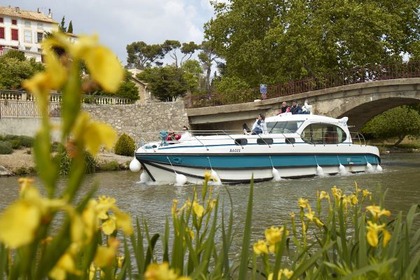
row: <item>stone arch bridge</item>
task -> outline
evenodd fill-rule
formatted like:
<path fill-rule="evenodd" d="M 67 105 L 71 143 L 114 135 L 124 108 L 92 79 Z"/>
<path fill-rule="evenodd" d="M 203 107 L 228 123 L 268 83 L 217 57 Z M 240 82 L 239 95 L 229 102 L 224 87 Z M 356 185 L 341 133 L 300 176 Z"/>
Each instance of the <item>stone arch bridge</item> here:
<path fill-rule="evenodd" d="M 420 78 L 403 78 L 401 79 L 383 80 L 367 82 L 336 87 L 296 94 L 282 97 L 256 101 L 247 103 L 187 109 L 187 113 L 191 127 L 195 130 L 220 129 L 229 130 L 235 130 L 242 129 L 242 124 L 247 123 L 250 127 L 253 123 L 258 113 L 264 113 L 268 116 L 277 114 L 281 104 L 284 100 L 290 104 L 293 100 L 297 100 L 301 106 L 305 100 L 312 106 L 312 112 L 337 118 L 345 116 L 349 117 L 348 124 L 358 131 L 362 128 L 364 124 L 375 116 L 385 111 L 398 106 L 420 103 Z"/>

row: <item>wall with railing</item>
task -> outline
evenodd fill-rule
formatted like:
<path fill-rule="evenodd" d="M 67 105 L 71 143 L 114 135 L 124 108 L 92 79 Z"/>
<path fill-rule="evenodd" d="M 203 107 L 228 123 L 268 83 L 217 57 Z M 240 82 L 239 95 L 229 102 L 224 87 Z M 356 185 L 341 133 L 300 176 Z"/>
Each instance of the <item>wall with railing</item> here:
<path fill-rule="evenodd" d="M 409 61 L 411 62 L 386 65 L 367 65 L 340 72 L 327 75 L 323 75 L 318 77 L 309 77 L 301 80 L 297 80 L 279 84 L 272 85 L 268 85 L 266 98 L 275 98 L 324 89 L 353 84 L 370 82 L 374 81 L 396 79 L 420 77 L 420 61 Z M 200 107 L 251 102 L 257 99 L 261 99 L 260 88 L 255 88 L 245 91 L 236 93 L 231 96 L 227 97 L 222 94 L 215 93 L 203 95 L 190 96 L 191 100 L 188 100 L 189 107 Z"/>

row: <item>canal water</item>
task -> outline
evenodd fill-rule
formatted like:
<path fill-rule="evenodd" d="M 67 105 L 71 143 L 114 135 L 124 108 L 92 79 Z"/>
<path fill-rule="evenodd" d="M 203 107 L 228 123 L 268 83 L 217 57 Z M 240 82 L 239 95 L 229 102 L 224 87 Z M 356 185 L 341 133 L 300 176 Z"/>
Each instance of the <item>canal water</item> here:
<path fill-rule="evenodd" d="M 307 198 L 311 201 L 315 200 L 317 190 L 324 190 L 329 191 L 331 187 L 336 186 L 347 192 L 354 190 L 355 183 L 377 195 L 386 192 L 385 206 L 394 215 L 401 211 L 406 212 L 412 204 L 420 203 L 420 153 L 397 153 L 382 155 L 382 162 L 383 172 L 371 174 L 355 174 L 347 176 L 332 176 L 328 177 L 285 180 L 274 182 L 257 183 L 254 187 L 254 202 L 252 231 L 254 239 L 263 238 L 264 229 L 273 225 L 279 226 L 289 221 L 289 212 L 298 212 L 297 200 L 301 197 Z M 139 174 L 128 171 L 120 171 L 118 172 L 106 172 L 88 176 L 84 186 L 85 189 L 97 182 L 100 187 L 97 195 L 108 195 L 116 198 L 118 206 L 129 213 L 134 217 L 144 218 L 148 221 L 150 233 L 163 233 L 165 218 L 170 216 L 170 211 L 173 199 L 177 199 L 181 205 L 193 192 L 194 185 L 177 186 L 169 185 L 145 185 L 139 183 Z M 245 214 L 249 191 L 249 184 L 215 187 L 215 193 L 219 194 L 225 208 L 229 209 L 230 205 L 227 194 L 228 191 L 233 199 L 234 226 L 240 233 L 245 220 Z M 18 184 L 17 177 L 0 177 L 0 184 L 2 192 L 0 202 L 0 210 L 2 210 L 17 197 Z"/>

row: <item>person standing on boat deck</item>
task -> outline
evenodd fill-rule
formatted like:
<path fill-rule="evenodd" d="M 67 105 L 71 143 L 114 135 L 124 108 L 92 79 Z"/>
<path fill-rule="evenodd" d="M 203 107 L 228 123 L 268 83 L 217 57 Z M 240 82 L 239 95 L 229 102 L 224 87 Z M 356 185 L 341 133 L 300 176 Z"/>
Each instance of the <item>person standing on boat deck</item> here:
<path fill-rule="evenodd" d="M 280 109 L 279 114 L 287 113 L 290 112 L 290 108 L 287 104 L 287 102 L 283 101 Z"/>
<path fill-rule="evenodd" d="M 183 133 L 180 138 L 179 141 L 187 140 L 191 138 L 192 136 L 190 132 L 189 133 L 189 128 L 187 126 L 183 126 Z"/>
<path fill-rule="evenodd" d="M 252 130 L 252 135 L 262 134 L 262 133 L 266 134 L 267 132 L 267 127 L 265 121 L 265 117 L 263 114 L 259 114 L 258 117 L 253 125 Z"/>
<path fill-rule="evenodd" d="M 297 101 L 293 101 L 292 106 L 290 108 L 290 112 L 293 114 L 300 114 L 302 113 L 302 109 L 301 106 L 298 105 Z"/>

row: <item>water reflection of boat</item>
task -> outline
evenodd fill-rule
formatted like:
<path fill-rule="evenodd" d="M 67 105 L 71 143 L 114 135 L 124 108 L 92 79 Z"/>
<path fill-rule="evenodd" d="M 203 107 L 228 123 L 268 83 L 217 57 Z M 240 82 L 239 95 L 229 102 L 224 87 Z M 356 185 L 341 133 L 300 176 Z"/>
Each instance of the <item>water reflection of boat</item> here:
<path fill-rule="evenodd" d="M 310 176 L 321 176 L 329 174 L 345 174 L 349 173 L 381 171 L 379 151 L 377 147 L 366 145 L 364 138 L 359 134 L 351 134 L 347 125 L 347 117 L 339 119 L 324 116 L 305 114 L 284 114 L 266 118 L 266 122 L 268 130 L 267 134 L 252 135 L 219 131 L 204 133 L 195 132 L 193 136 L 173 142 L 168 142 L 164 140 L 147 143 L 136 150 L 134 161 L 141 164 L 143 171 L 143 180 L 149 180 L 161 183 L 182 183 L 187 182 L 198 183 L 202 181 L 206 170 L 211 172 L 216 182 L 229 183 L 236 183 L 249 182 L 252 176 L 255 181 L 278 180 L 282 178 L 296 178 Z"/>

